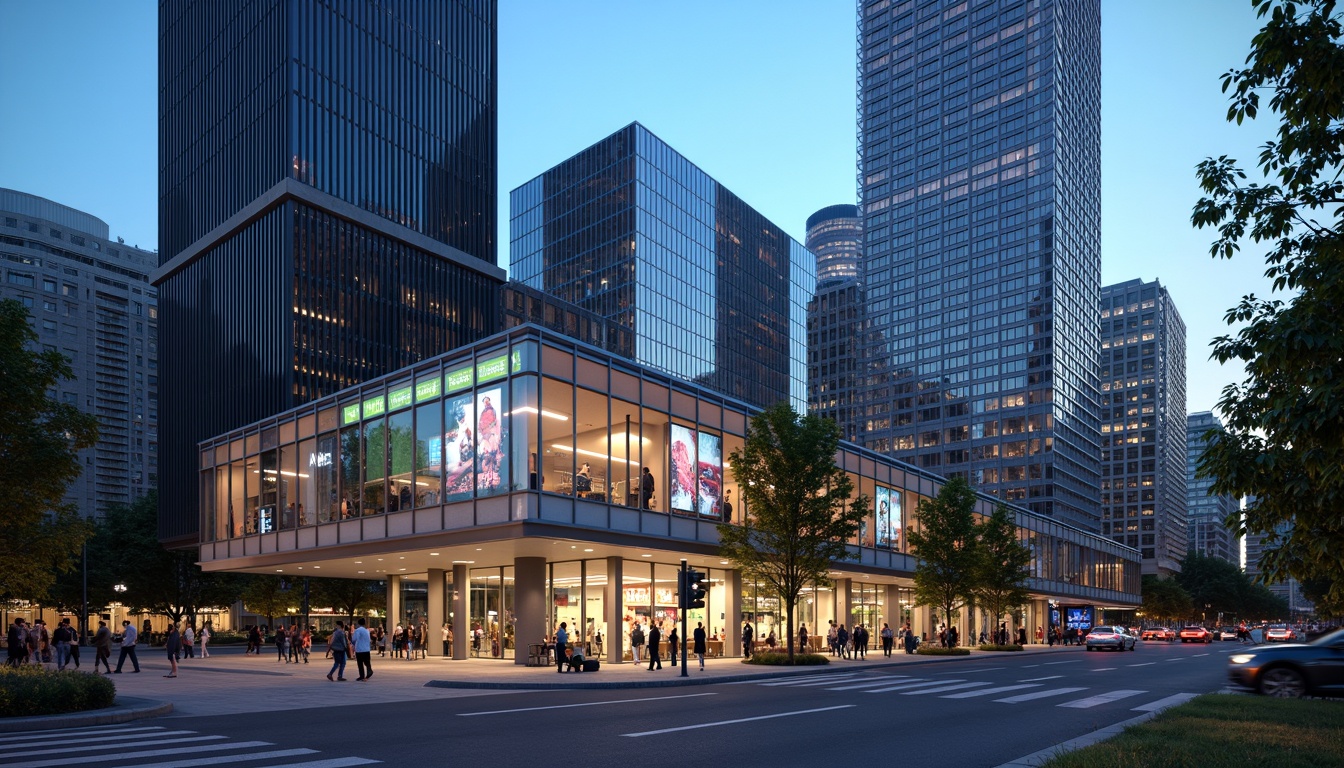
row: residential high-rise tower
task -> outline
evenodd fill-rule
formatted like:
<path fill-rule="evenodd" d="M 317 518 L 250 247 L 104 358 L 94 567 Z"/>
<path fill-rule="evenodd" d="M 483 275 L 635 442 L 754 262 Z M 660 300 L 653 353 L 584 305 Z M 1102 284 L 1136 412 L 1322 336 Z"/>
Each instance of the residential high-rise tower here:
<path fill-rule="evenodd" d="M 858 7 L 859 179 L 864 227 L 864 277 L 874 338 L 869 347 L 874 372 L 869 390 L 866 445 L 947 476 L 964 475 L 979 489 L 1094 531 L 1099 523 L 1097 387 L 1100 197 L 1100 3 L 1096 0 L 990 0 L 955 2 L 864 0 Z"/>

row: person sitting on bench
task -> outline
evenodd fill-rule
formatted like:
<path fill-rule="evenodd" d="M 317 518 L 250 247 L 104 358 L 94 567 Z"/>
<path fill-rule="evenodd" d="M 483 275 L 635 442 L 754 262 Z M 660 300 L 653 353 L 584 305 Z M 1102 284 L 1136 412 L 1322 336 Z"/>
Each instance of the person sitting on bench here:
<path fill-rule="evenodd" d="M 582 648 L 572 647 L 567 649 L 568 671 L 574 671 L 583 672 L 585 659 Z"/>

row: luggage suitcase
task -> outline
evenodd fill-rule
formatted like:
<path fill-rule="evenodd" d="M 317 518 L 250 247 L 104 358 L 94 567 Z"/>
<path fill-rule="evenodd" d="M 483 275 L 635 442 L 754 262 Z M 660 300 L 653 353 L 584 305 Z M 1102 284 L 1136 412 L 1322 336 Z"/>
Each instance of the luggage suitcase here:
<path fill-rule="evenodd" d="M 594 672 L 599 671 L 600 665 L 600 660 L 592 659 L 593 660 L 586 659 L 583 663 L 583 672 Z"/>

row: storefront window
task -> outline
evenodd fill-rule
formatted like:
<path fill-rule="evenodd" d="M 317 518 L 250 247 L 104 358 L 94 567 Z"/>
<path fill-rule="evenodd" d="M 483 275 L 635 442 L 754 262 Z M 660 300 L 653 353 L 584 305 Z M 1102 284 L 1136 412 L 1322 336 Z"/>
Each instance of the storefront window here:
<path fill-rule="evenodd" d="M 442 484 L 443 437 L 442 424 L 442 405 L 436 399 L 415 408 L 414 481 L 415 506 L 419 508 L 440 503 Z"/>
<path fill-rule="evenodd" d="M 412 411 L 408 409 L 393 414 L 387 418 L 388 428 L 389 461 L 388 484 L 388 511 L 408 510 L 414 506 L 415 476 L 413 472 L 414 450 L 414 435 Z"/>
<path fill-rule="evenodd" d="M 258 509 L 260 505 L 262 483 L 259 459 L 255 456 L 245 461 L 246 491 L 246 498 L 244 514 L 244 534 L 251 535 L 258 533 Z"/>
<path fill-rule="evenodd" d="M 229 512 L 230 526 L 233 538 L 244 536 L 247 529 L 246 522 L 248 506 L 246 487 L 248 473 L 245 461 L 238 460 L 230 463 L 230 495 Z"/>
<path fill-rule="evenodd" d="M 551 614 L 549 618 L 548 636 L 553 636 L 562 621 L 566 624 L 571 638 L 578 638 L 582 620 L 582 594 L 581 563 L 576 561 L 555 563 L 551 567 Z"/>
<path fill-rule="evenodd" d="M 666 513 L 669 509 L 669 481 L 668 462 L 669 452 L 668 417 L 666 413 L 645 408 L 642 412 L 641 430 L 638 442 L 639 446 L 638 458 L 641 463 L 640 470 L 647 469 L 655 480 L 655 491 L 645 508 Z"/>
<path fill-rule="evenodd" d="M 612 398 L 610 402 L 611 411 L 609 433 L 607 437 L 608 452 L 610 457 L 609 474 L 612 502 L 632 507 L 641 506 L 640 465 L 640 445 L 644 440 L 640 422 L 640 410 L 638 406 L 623 400 Z M 601 437 L 601 425 L 594 425 Z"/>
<path fill-rule="evenodd" d="M 385 419 L 379 418 L 365 422 L 363 429 L 364 458 L 363 513 L 367 515 L 383 514 L 386 506 L 385 490 L 386 486 L 385 473 L 387 466 L 387 455 L 386 450 L 387 440 Z"/>
<path fill-rule="evenodd" d="M 652 564 L 646 560 L 640 561 L 625 561 L 623 565 L 622 600 L 622 626 L 619 630 L 624 633 L 625 660 L 632 660 L 631 633 L 637 623 L 646 629 L 652 614 Z M 645 635 L 647 639 L 647 629 Z"/>
<path fill-rule="evenodd" d="M 583 471 L 587 466 L 586 480 L 578 480 L 575 489 L 576 495 L 596 501 L 607 501 L 624 504 L 626 500 L 615 495 L 613 489 L 612 466 L 625 466 L 624 461 L 616 464 L 609 463 L 612 433 L 624 431 L 623 423 L 619 430 L 610 428 L 608 412 L 608 397 L 600 393 L 580 388 L 576 392 L 575 414 L 579 416 L 576 426 L 575 446 L 583 451 L 576 456 L 578 474 L 585 475 Z M 623 469 L 620 473 L 620 479 L 624 479 L 625 473 Z"/>
<path fill-rule="evenodd" d="M 214 470 L 215 476 L 214 492 L 215 490 L 214 511 L 216 522 L 216 530 L 219 538 L 230 538 L 235 535 L 231 527 L 229 486 L 230 474 L 229 467 L 226 465 L 218 467 Z"/>
<path fill-rule="evenodd" d="M 260 459 L 260 502 L 257 533 L 270 533 L 278 529 L 278 504 L 279 474 L 277 464 L 277 452 L 273 450 L 262 452 Z"/>
<path fill-rule="evenodd" d="M 360 437 L 360 427 L 356 425 L 340 431 L 341 486 L 340 490 L 341 498 L 339 512 L 340 520 L 359 517 L 363 497 L 362 464 L 362 441 Z"/>
<path fill-rule="evenodd" d="M 296 444 L 288 443 L 279 447 L 279 463 L 277 479 L 279 520 L 280 530 L 292 530 L 297 526 L 298 514 L 298 507 L 301 497 L 301 482 L 304 478 L 298 470 Z"/>
<path fill-rule="evenodd" d="M 742 452 L 744 445 L 743 438 L 726 432 L 723 437 L 724 442 L 722 455 L 723 461 L 723 471 L 722 475 L 724 492 L 723 509 L 725 521 L 733 523 L 741 524 L 744 519 L 745 511 L 745 500 L 741 495 L 739 485 L 732 466 L 731 455 L 735 452 Z"/>
<path fill-rule="evenodd" d="M 314 521 L 324 523 L 339 517 L 339 501 L 337 478 L 337 468 L 334 459 L 338 454 L 338 439 L 336 433 L 326 433 L 317 439 L 315 449 L 305 454 L 309 469 L 310 479 L 306 486 L 309 499 L 307 522 L 302 524 L 312 524 Z"/>
<path fill-rule="evenodd" d="M 518 642 L 516 634 L 516 593 L 515 570 L 513 566 L 507 566 L 501 569 L 502 574 L 501 585 L 502 615 L 502 640 L 501 659 L 514 659 Z"/>
<path fill-rule="evenodd" d="M 207 542 L 216 540 L 217 536 L 215 529 L 215 517 L 213 513 L 215 498 L 214 488 L 215 474 L 214 469 L 206 469 L 200 472 L 199 500 L 200 522 L 200 530 L 201 540 Z"/>
<path fill-rule="evenodd" d="M 513 402 L 510 427 L 513 449 L 511 461 L 514 474 L 512 490 L 548 490 L 537 442 L 537 425 L 539 419 L 544 420 L 537 406 L 537 379 L 531 376 L 515 377 L 512 382 Z"/>
<path fill-rule="evenodd" d="M 470 575 L 470 593 L 469 597 L 471 634 L 469 652 L 472 657 L 487 658 L 502 658 L 501 613 L 501 577 L 499 568 L 472 569 Z"/>
<path fill-rule="evenodd" d="M 665 660 L 667 655 L 666 642 L 674 626 L 679 630 L 680 613 L 677 604 L 677 587 L 679 566 L 664 564 L 657 564 L 654 571 L 655 577 L 652 590 L 653 606 L 652 622 L 659 627 L 664 643 L 662 650 Z"/>
<path fill-rule="evenodd" d="M 574 389 L 571 385 L 549 378 L 543 378 L 540 414 L 540 442 L 543 451 L 542 474 L 540 489 L 568 495 L 585 495 L 591 491 L 591 460 L 596 453 L 588 443 L 576 444 L 574 436 L 575 422 L 573 401 Z M 575 474 L 586 467 L 587 471 L 581 475 Z M 585 424 L 591 421 L 585 415 Z"/>
<path fill-rule="evenodd" d="M 589 560 L 584 563 L 585 580 L 583 587 L 584 631 L 583 636 L 590 656 L 597 657 L 603 655 L 609 631 L 606 619 L 605 592 L 608 580 L 605 560 Z"/>

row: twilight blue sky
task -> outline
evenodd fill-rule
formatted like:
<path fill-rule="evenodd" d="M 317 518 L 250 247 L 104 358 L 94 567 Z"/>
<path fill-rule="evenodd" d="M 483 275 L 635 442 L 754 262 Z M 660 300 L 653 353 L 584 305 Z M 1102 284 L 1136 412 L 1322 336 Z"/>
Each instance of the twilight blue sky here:
<path fill-rule="evenodd" d="M 507 266 L 508 191 L 626 124 L 637 119 L 800 241 L 807 215 L 824 205 L 855 200 L 855 3 L 849 0 L 687 0 L 656 3 L 615 0 L 500 0 L 500 264 Z M 1248 0 L 1103 0 L 1103 282 L 1159 278 L 1171 290 L 1188 328 L 1188 411 L 1212 409 L 1222 387 L 1242 374 L 1208 361 L 1208 341 L 1227 330 L 1221 316 L 1243 293 L 1268 289 L 1256 253 L 1217 263 L 1206 254 L 1211 235 L 1191 229 L 1188 216 L 1198 193 L 1192 167 L 1208 154 L 1252 158 L 1272 127 L 1268 122 L 1237 128 L 1226 123 L 1218 75 L 1243 61 L 1257 24 Z M 0 0 L 0 185 L 41 195 L 101 217 L 128 242 L 152 249 L 157 239 L 156 3 L 149 0 Z"/>

